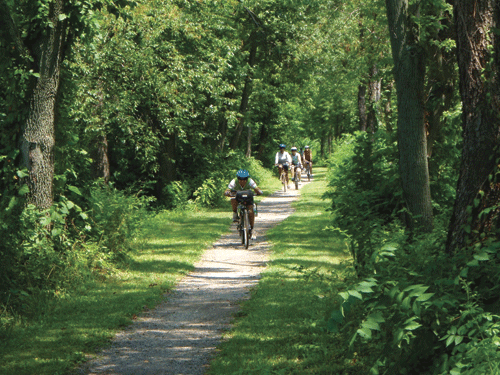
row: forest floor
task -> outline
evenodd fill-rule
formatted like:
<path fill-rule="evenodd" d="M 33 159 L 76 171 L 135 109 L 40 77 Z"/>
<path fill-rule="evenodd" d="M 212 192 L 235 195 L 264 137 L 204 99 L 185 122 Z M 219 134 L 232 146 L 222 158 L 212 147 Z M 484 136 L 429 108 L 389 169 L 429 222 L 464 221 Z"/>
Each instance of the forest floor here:
<path fill-rule="evenodd" d="M 205 252 L 193 271 L 183 278 L 173 291 L 168 293 L 164 302 L 135 319 L 132 325 L 117 334 L 108 347 L 78 368 L 76 374 L 140 375 L 179 374 L 204 374 L 207 370 L 210 360 L 214 357 L 217 346 L 221 343 L 223 333 L 230 328 L 234 316 L 238 311 L 240 302 L 249 298 L 251 288 L 257 284 L 261 273 L 265 268 L 269 259 L 270 244 L 266 239 L 266 232 L 293 213 L 292 202 L 298 198 L 300 191 L 293 188 L 285 192 L 279 191 L 264 199 L 260 203 L 255 225 L 255 238 L 246 251 L 233 225 L 229 234 L 224 235 Z"/>

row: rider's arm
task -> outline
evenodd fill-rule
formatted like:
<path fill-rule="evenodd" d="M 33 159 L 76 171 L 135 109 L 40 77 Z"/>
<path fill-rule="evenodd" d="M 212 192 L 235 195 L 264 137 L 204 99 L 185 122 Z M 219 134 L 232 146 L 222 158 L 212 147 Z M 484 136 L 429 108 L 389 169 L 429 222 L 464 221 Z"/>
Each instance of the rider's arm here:
<path fill-rule="evenodd" d="M 279 153 L 280 152 L 276 153 L 275 160 L 275 165 L 277 165 L 279 160 L 279 154 L 278 156 Z"/>
<path fill-rule="evenodd" d="M 229 196 L 234 189 L 236 185 L 236 182 L 234 178 L 228 185 L 228 186 L 225 192 L 224 193 L 225 196 Z"/>

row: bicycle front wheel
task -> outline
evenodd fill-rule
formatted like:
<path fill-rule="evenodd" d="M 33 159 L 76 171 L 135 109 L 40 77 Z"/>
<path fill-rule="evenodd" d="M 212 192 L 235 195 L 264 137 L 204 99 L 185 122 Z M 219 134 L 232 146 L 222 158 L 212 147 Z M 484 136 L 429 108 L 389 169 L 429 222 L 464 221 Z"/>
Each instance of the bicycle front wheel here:
<path fill-rule="evenodd" d="M 244 222 L 243 229 L 243 233 L 242 244 L 244 245 L 245 249 L 248 249 L 250 236 L 250 228 L 248 211 L 246 210 L 245 209 Z"/>

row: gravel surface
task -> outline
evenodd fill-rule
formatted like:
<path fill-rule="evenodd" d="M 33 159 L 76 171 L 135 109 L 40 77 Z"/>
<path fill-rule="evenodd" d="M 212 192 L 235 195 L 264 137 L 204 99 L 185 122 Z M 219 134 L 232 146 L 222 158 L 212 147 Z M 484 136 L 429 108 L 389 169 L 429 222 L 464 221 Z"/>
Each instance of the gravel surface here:
<path fill-rule="evenodd" d="M 230 328 L 233 315 L 239 308 L 239 302 L 249 297 L 249 290 L 258 282 L 260 273 L 265 269 L 270 246 L 265 237 L 266 231 L 279 223 L 292 213 L 291 202 L 298 198 L 299 192 L 293 188 L 285 193 L 280 191 L 262 200 L 258 206 L 258 215 L 255 222 L 255 239 L 251 241 L 248 250 L 244 248 L 233 224 L 229 234 L 222 236 L 210 249 L 206 250 L 193 271 L 181 280 L 172 293 L 167 296 L 166 300 L 155 308 L 143 314 L 130 326 L 116 335 L 110 346 L 78 369 L 76 374 L 141 375 L 200 375 L 204 374 L 217 345 L 221 342 L 223 331 Z"/>

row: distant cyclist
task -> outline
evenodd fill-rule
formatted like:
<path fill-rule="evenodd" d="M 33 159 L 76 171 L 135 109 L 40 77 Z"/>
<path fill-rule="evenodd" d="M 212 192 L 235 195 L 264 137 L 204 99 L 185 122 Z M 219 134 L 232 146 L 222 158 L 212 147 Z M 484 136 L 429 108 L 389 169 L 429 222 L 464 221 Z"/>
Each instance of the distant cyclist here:
<path fill-rule="evenodd" d="M 286 183 L 288 186 L 289 182 L 288 171 L 292 161 L 290 154 L 286 151 L 285 152 L 286 146 L 285 144 L 280 144 L 279 146 L 280 150 L 276 153 L 275 160 L 275 165 L 278 166 L 278 176 L 280 177 L 283 169 L 284 170 L 286 171 Z"/>
<path fill-rule="evenodd" d="M 263 192 L 258 187 L 254 180 L 250 178 L 249 172 L 247 170 L 239 169 L 236 175 L 236 178 L 231 181 L 228 186 L 224 194 L 226 196 L 230 196 L 234 195 L 238 191 L 254 189 L 256 195 L 261 195 Z M 254 226 L 254 219 L 253 202 L 248 204 L 247 203 L 250 225 L 252 229 Z M 233 214 L 233 221 L 236 222 L 238 221 L 238 217 L 237 210 L 238 203 L 235 199 L 231 199 L 231 202 Z"/>
<path fill-rule="evenodd" d="M 291 150 L 291 163 L 292 167 L 291 168 L 292 180 L 294 181 L 297 168 L 301 168 L 302 166 L 302 159 L 301 155 L 297 151 L 297 147 L 292 147 Z"/>
<path fill-rule="evenodd" d="M 310 173 L 312 177 L 313 172 L 312 171 L 313 162 L 312 164 L 312 155 L 310 147 L 306 145 L 304 148 L 303 161 L 305 166 L 309 165 L 310 169 Z"/>

